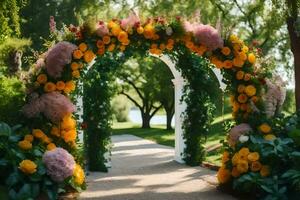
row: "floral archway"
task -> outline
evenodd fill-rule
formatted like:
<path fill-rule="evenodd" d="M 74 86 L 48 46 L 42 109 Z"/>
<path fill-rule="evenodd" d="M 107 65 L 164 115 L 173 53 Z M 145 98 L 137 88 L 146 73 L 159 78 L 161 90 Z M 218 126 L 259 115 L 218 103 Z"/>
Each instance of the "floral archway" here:
<path fill-rule="evenodd" d="M 231 183 L 246 174 L 251 173 L 261 174 L 262 179 L 270 175 L 270 161 L 261 159 L 258 147 L 250 141 L 262 141 L 271 142 L 276 138 L 275 134 L 277 130 L 270 117 L 274 116 L 276 110 L 264 104 L 265 99 L 261 98 L 265 90 L 265 80 L 270 87 L 274 86 L 270 75 L 256 66 L 257 51 L 249 47 L 235 35 L 225 34 L 222 39 L 220 31 L 211 26 L 198 23 L 192 23 L 179 17 L 171 21 L 167 21 L 162 18 L 153 18 L 142 21 L 134 13 L 127 18 L 120 20 L 115 19 L 108 22 L 88 20 L 82 25 L 78 27 L 73 26 L 65 27 L 63 31 L 54 31 L 52 35 L 55 39 L 53 44 L 38 60 L 31 70 L 31 78 L 27 85 L 28 91 L 28 101 L 23 110 L 25 116 L 29 118 L 28 128 L 31 133 L 24 136 L 18 144 L 24 156 L 17 159 L 19 166 L 19 171 L 30 180 L 34 177 L 39 177 L 38 183 L 44 184 L 44 177 L 52 188 L 49 193 L 56 197 L 59 189 L 69 186 L 79 190 L 85 187 L 83 167 L 84 159 L 79 155 L 77 131 L 81 129 L 85 131 L 85 145 L 88 164 L 90 170 L 106 170 L 104 154 L 110 149 L 110 109 L 109 100 L 111 96 L 109 84 L 120 64 L 137 53 L 144 55 L 153 54 L 157 55 L 166 54 L 176 63 L 176 67 L 187 82 L 183 91 L 183 100 L 187 105 L 183 118 L 183 135 L 185 140 L 184 159 L 188 165 L 198 165 L 203 160 L 204 154 L 203 144 L 208 131 L 211 114 L 210 91 L 211 78 L 209 76 L 210 67 L 221 69 L 223 76 L 223 81 L 227 86 L 226 90 L 231 93 L 231 102 L 233 110 L 233 116 L 237 126 L 231 130 L 228 141 L 224 143 L 225 152 L 222 160 L 223 164 L 218 173 L 218 178 L 221 184 Z M 84 123 L 80 125 L 76 123 L 75 107 L 73 100 L 78 87 L 84 87 Z M 275 97 L 273 103 L 280 107 L 282 99 Z M 96 63 L 88 71 L 87 68 L 92 62 Z M 16 187 L 13 183 L 11 187 L 17 191 L 20 187 Z M 78 84 L 79 80 L 83 80 L 83 84 Z M 43 190 L 39 188 L 39 193 Z"/>

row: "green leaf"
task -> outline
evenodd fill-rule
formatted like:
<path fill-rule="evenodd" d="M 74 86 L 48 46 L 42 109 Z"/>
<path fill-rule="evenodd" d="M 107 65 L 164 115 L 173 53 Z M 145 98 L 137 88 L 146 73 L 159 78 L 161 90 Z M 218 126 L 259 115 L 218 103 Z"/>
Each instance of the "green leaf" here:
<path fill-rule="evenodd" d="M 272 193 L 273 192 L 272 189 L 265 185 L 260 185 L 261 188 L 265 191 L 269 193 Z"/>
<path fill-rule="evenodd" d="M 10 189 L 8 193 L 9 198 L 12 199 L 17 199 L 17 194 L 15 190 L 14 189 Z"/>
<path fill-rule="evenodd" d="M 6 180 L 6 184 L 10 187 L 11 187 L 17 183 L 18 183 L 18 182 L 20 178 L 18 173 L 17 172 L 13 172 L 13 173 L 9 175 L 9 176 Z"/>
<path fill-rule="evenodd" d="M 19 199 L 27 199 L 31 197 L 31 189 L 32 189 L 30 184 L 24 184 L 20 190 L 19 190 L 17 195 Z"/>
<path fill-rule="evenodd" d="M 0 123 L 0 136 L 7 136 L 7 137 L 11 135 L 12 131 L 9 125 L 5 123 L 1 122 Z"/>

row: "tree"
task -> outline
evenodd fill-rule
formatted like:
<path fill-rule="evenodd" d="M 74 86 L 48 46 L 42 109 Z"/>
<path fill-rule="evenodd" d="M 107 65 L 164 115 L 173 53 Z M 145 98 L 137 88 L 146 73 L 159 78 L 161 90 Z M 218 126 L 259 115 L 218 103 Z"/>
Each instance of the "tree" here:
<path fill-rule="evenodd" d="M 153 63 L 153 65 L 152 69 L 154 78 L 157 80 L 158 87 L 156 87 L 155 96 L 155 97 L 162 105 L 166 113 L 166 128 L 167 130 L 171 130 L 172 128 L 171 124 L 173 116 L 175 112 L 175 108 L 174 89 L 172 81 L 173 77 L 174 78 L 169 68 L 162 62 L 157 62 L 157 61 Z"/>
<path fill-rule="evenodd" d="M 141 113 L 142 121 L 142 128 L 150 128 L 150 121 L 153 116 L 162 108 L 166 110 L 168 122 L 168 128 L 171 128 L 171 120 L 174 113 L 174 92 L 172 86 L 171 79 L 172 75 L 165 64 L 155 58 L 145 58 L 139 57 L 126 63 L 122 69 L 118 76 L 123 82 L 119 93 L 124 95 L 138 107 Z"/>

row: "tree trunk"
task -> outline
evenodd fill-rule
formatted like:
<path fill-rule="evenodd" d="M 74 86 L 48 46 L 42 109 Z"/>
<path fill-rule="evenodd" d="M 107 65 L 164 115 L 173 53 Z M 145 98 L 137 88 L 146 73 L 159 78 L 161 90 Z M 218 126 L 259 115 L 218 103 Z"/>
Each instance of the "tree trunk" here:
<path fill-rule="evenodd" d="M 142 128 L 150 128 L 150 122 L 151 118 L 149 114 L 150 113 L 144 113 L 140 114 L 142 115 Z"/>
<path fill-rule="evenodd" d="M 174 114 L 173 110 L 169 110 L 168 112 L 166 109 L 167 127 L 166 126 L 167 130 L 172 130 L 172 124 L 171 126 L 172 120 L 172 118 Z"/>
<path fill-rule="evenodd" d="M 300 38 L 298 35 L 297 37 L 296 31 L 294 26 L 296 19 L 295 17 L 291 17 L 287 18 L 287 25 L 290 38 L 291 50 L 294 56 L 294 63 L 295 81 L 295 91 L 296 105 L 296 109 L 299 110 L 300 108 Z"/>

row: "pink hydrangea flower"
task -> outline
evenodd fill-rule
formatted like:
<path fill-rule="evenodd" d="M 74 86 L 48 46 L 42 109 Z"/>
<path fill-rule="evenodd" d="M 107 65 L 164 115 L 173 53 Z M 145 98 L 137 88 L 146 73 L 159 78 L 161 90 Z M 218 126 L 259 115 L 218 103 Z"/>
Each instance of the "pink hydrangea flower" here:
<path fill-rule="evenodd" d="M 252 131 L 252 129 L 249 124 L 245 123 L 242 123 L 232 128 L 229 133 L 228 142 L 231 146 L 234 146 L 237 141 L 238 141 L 240 136 L 243 135 L 247 134 L 247 133 Z"/>
<path fill-rule="evenodd" d="M 204 45 L 210 50 L 214 50 L 218 48 L 222 48 L 224 44 L 224 42 L 221 36 L 216 29 L 209 25 L 197 24 L 199 25 L 194 26 L 194 31 L 193 29 L 194 35 L 197 41 Z"/>
<path fill-rule="evenodd" d="M 140 23 L 140 19 L 139 17 L 136 13 L 132 12 L 127 18 L 121 20 L 121 24 L 120 24 L 122 28 L 122 29 L 127 30 Z"/>
<path fill-rule="evenodd" d="M 100 21 L 96 26 L 96 32 L 97 36 L 102 37 L 109 34 L 109 31 L 107 27 L 104 23 L 105 22 Z"/>
<path fill-rule="evenodd" d="M 68 42 L 63 41 L 58 43 L 48 50 L 47 55 L 45 61 L 45 67 L 47 71 L 48 75 L 52 76 L 53 78 L 57 78 L 61 77 L 61 74 L 63 71 L 64 66 L 68 64 L 72 61 L 72 54 L 75 49 L 77 49 L 77 46 L 73 44 Z"/>
<path fill-rule="evenodd" d="M 55 148 L 54 150 L 48 151 L 43 155 L 43 163 L 45 164 L 47 171 L 47 173 L 52 179 L 53 180 L 57 182 L 61 182 L 72 175 L 76 164 L 74 159 L 72 155 L 68 153 L 65 149 L 61 148 Z"/>
<path fill-rule="evenodd" d="M 26 117 L 31 118 L 35 117 L 39 114 L 42 113 L 49 119 L 54 123 L 57 123 L 61 121 L 64 116 L 70 113 L 72 113 L 76 110 L 75 106 L 67 97 L 63 95 L 58 92 L 52 92 L 44 94 L 42 96 L 31 99 L 28 104 L 25 105 L 22 110 Z"/>

